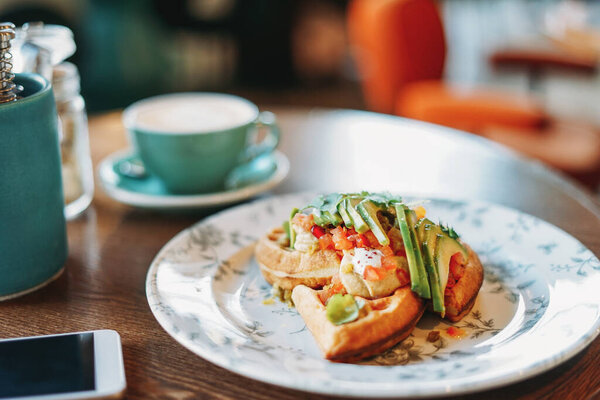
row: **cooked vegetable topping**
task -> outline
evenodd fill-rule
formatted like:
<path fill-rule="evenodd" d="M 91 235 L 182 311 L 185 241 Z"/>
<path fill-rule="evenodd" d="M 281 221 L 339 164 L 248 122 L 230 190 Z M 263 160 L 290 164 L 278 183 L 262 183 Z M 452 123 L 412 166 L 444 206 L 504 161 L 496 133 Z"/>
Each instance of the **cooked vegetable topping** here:
<path fill-rule="evenodd" d="M 316 198 L 300 211 L 293 210 L 288 221 L 284 226 L 292 249 L 307 252 L 318 250 L 334 251 L 341 261 L 340 272 L 344 284 L 337 275 L 331 284 L 324 288 L 319 295 L 323 304 L 327 304 L 328 318 L 338 325 L 358 318 L 352 294 L 363 297 L 377 298 L 388 294 L 396 288 L 410 284 L 413 291 L 423 298 L 432 299 L 433 309 L 445 316 L 444 297 L 452 294 L 453 289 L 463 275 L 468 254 L 454 228 L 427 220 L 425 207 L 418 205 L 408 206 L 402 202 L 402 198 L 388 193 L 334 193 Z"/>

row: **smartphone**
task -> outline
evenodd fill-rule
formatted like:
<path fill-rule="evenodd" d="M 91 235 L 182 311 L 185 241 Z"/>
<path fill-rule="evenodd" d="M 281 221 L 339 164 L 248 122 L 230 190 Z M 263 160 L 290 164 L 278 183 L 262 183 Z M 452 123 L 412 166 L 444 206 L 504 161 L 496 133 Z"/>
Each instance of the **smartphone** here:
<path fill-rule="evenodd" d="M 0 340 L 0 399 L 36 400 L 103 399 L 123 397 L 126 384 L 120 338 L 117 332 L 110 330 L 93 331 Z"/>

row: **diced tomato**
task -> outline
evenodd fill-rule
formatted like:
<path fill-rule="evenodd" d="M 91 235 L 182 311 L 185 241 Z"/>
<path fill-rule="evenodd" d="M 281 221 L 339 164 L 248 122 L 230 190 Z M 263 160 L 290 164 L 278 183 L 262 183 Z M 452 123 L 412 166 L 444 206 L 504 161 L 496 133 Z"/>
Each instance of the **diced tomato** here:
<path fill-rule="evenodd" d="M 331 290 L 332 294 L 340 293 L 346 290 L 340 279 L 339 274 L 335 274 L 332 278 L 332 285 Z"/>
<path fill-rule="evenodd" d="M 362 247 L 360 248 L 368 247 L 368 241 L 364 235 L 356 233 L 357 234 L 350 235 L 348 236 L 348 240 L 352 241 L 355 247 Z"/>
<path fill-rule="evenodd" d="M 364 279 L 370 281 L 378 281 L 382 279 L 386 276 L 387 272 L 385 269 L 381 268 L 376 268 L 372 266 L 368 265 L 365 269 L 364 274 Z"/>
<path fill-rule="evenodd" d="M 325 287 L 320 291 L 319 290 L 318 294 L 320 301 L 324 304 L 322 305 L 326 305 L 327 301 L 332 295 L 330 288 L 326 287 Z"/>
<path fill-rule="evenodd" d="M 398 265 L 397 260 L 396 260 L 394 255 L 392 254 L 393 255 L 383 257 L 381 261 L 382 265 L 382 269 L 383 268 L 388 271 L 396 269 Z"/>
<path fill-rule="evenodd" d="M 426 211 L 424 207 L 422 206 L 418 206 L 414 208 L 415 214 L 416 212 L 417 219 L 420 219 L 425 218 L 426 214 Z"/>
<path fill-rule="evenodd" d="M 346 236 L 348 240 L 352 242 L 354 248 L 355 247 L 364 247 L 364 245 L 362 245 L 362 240 L 361 235 L 356 232 L 353 228 L 348 228 L 346 232 Z"/>
<path fill-rule="evenodd" d="M 292 222 L 297 225 L 301 227 L 302 229 L 306 231 L 310 231 L 311 228 L 314 224 L 314 218 L 312 214 L 308 215 L 305 215 L 301 213 L 298 213 L 292 218 Z"/>
<path fill-rule="evenodd" d="M 339 293 L 345 294 L 346 292 L 345 288 L 342 283 L 338 274 L 337 274 L 332 277 L 332 283 L 326 286 L 320 291 L 318 291 L 318 296 L 321 302 L 322 302 L 324 306 L 332 295 Z"/>
<path fill-rule="evenodd" d="M 454 338 L 460 338 L 465 336 L 466 335 L 466 331 L 458 327 L 453 326 L 449 326 L 451 327 L 446 328 L 446 333 L 450 336 Z"/>
<path fill-rule="evenodd" d="M 406 258 L 406 252 L 404 247 L 402 247 L 402 248 L 397 251 L 396 250 L 396 255 L 399 256 Z"/>
<path fill-rule="evenodd" d="M 331 284 L 334 285 L 340 283 L 341 283 L 341 279 L 339 275 L 337 273 L 332 276 Z"/>
<path fill-rule="evenodd" d="M 384 257 L 391 256 L 395 255 L 394 254 L 394 252 L 390 246 L 384 246 L 380 248 L 380 251 L 383 253 Z"/>
<path fill-rule="evenodd" d="M 355 247 L 353 244 L 347 237 L 347 233 L 345 228 L 339 226 L 332 230 L 331 231 L 332 237 L 334 244 L 336 250 L 349 250 Z"/>
<path fill-rule="evenodd" d="M 379 280 L 379 275 L 374 267 L 371 266 L 367 266 L 365 269 L 363 274 L 364 278 L 365 279 L 371 281 L 375 281 Z"/>
<path fill-rule="evenodd" d="M 397 276 L 401 284 L 401 286 L 403 286 L 410 283 L 411 281 L 409 272 L 405 270 L 402 268 L 398 268 L 396 271 Z"/>
<path fill-rule="evenodd" d="M 311 228 L 311 233 L 318 239 L 326 233 L 326 232 L 324 228 L 319 226 L 320 225 L 313 225 Z"/>
<path fill-rule="evenodd" d="M 327 233 L 323 235 L 318 239 L 320 248 L 321 250 L 330 249 L 334 249 L 334 243 L 332 237 L 332 235 Z"/>
<path fill-rule="evenodd" d="M 338 284 L 333 286 L 332 289 L 332 294 L 342 293 L 342 295 L 345 291 L 345 288 L 342 283 L 340 283 Z"/>
<path fill-rule="evenodd" d="M 334 236 L 341 236 L 346 237 L 346 230 L 345 228 L 341 226 L 338 226 L 330 230 L 330 233 Z"/>
<path fill-rule="evenodd" d="M 336 242 L 334 241 L 335 248 L 338 250 L 349 250 L 353 248 L 355 248 L 354 247 L 353 243 L 346 238 L 344 238 Z"/>
<path fill-rule="evenodd" d="M 384 279 L 387 275 L 387 271 L 385 269 L 381 268 L 376 268 L 376 270 L 380 278 L 380 279 Z"/>
<path fill-rule="evenodd" d="M 373 248 L 378 248 L 380 245 L 378 241 L 373 232 L 369 230 L 363 234 L 366 239 L 366 245 Z"/>
<path fill-rule="evenodd" d="M 358 237 L 356 242 L 356 246 L 359 247 L 368 247 L 368 244 L 369 246 L 368 240 L 365 235 L 362 234 L 358 234 Z"/>

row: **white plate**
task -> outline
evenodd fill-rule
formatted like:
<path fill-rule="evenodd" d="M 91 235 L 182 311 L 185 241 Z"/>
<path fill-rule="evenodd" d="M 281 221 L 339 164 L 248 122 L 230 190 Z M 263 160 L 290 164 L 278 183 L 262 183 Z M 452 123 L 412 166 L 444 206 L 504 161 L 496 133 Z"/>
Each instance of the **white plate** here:
<path fill-rule="evenodd" d="M 286 156 L 278 151 L 274 151 L 270 156 L 275 166 L 274 171 L 265 178 L 235 189 L 225 190 L 220 192 L 199 194 L 176 194 L 168 193 L 157 178 L 152 176 L 142 181 L 124 176 L 118 172 L 118 163 L 124 159 L 131 158 L 131 150 L 125 149 L 114 153 L 102 160 L 98 167 L 98 179 L 103 189 L 108 196 L 122 203 L 137 207 L 157 209 L 180 209 L 209 207 L 226 205 L 248 199 L 273 188 L 280 183 L 287 175 L 289 171 L 289 162 Z"/>
<path fill-rule="evenodd" d="M 485 281 L 472 312 L 456 325 L 468 333 L 462 341 L 444 336 L 433 344 L 424 339 L 431 330 L 443 331 L 449 324 L 433 315 L 425 315 L 411 336 L 382 355 L 359 365 L 333 363 L 323 359 L 312 337 L 297 312 L 281 303 L 266 306 L 262 301 L 270 296 L 270 287 L 262 277 L 253 256 L 253 246 L 258 237 L 287 218 L 292 207 L 305 205 L 313 197 L 304 193 L 264 199 L 223 211 L 180 233 L 159 252 L 148 271 L 146 291 L 151 310 L 164 329 L 181 344 L 198 355 L 231 371 L 262 381 L 301 390 L 344 396 L 390 397 L 434 396 L 467 393 L 495 387 L 522 380 L 547 370 L 567 360 L 588 345 L 600 332 L 600 261 L 573 237 L 546 222 L 512 209 L 486 203 L 433 200 L 426 204 L 428 217 L 451 224 L 481 257 L 485 271 Z"/>

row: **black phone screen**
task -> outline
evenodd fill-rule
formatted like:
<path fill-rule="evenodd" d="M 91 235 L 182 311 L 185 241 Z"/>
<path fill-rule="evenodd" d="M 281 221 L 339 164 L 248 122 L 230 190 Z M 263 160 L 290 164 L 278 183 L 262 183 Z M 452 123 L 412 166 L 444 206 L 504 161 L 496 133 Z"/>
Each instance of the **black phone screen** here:
<path fill-rule="evenodd" d="M 94 351 L 94 340 L 93 333 L 78 334 L 7 341 L 0 341 L 0 398 L 20 396 L 64 393 L 89 390 L 95 390 Z"/>

